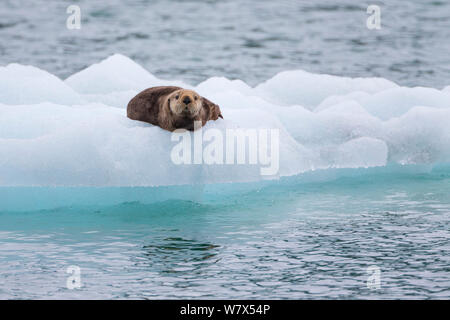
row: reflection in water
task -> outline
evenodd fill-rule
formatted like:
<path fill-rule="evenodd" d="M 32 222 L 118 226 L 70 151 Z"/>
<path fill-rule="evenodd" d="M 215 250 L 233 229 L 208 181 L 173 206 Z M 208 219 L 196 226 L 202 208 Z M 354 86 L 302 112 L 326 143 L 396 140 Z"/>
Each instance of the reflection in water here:
<path fill-rule="evenodd" d="M 143 247 L 144 255 L 148 260 L 148 266 L 154 270 L 158 270 L 158 272 L 167 273 L 188 272 L 208 266 L 218 261 L 217 257 L 218 249 L 220 246 L 209 243 L 204 243 L 193 240 L 189 240 L 181 238 L 174 237 L 172 238 L 166 238 Z"/>

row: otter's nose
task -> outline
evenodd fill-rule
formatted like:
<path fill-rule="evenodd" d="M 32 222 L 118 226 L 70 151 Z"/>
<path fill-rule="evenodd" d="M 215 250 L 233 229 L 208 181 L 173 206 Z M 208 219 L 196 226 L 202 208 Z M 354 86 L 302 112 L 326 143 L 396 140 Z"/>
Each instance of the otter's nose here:
<path fill-rule="evenodd" d="M 184 98 L 183 101 L 186 105 L 190 103 L 191 101 L 191 100 L 188 96 Z"/>

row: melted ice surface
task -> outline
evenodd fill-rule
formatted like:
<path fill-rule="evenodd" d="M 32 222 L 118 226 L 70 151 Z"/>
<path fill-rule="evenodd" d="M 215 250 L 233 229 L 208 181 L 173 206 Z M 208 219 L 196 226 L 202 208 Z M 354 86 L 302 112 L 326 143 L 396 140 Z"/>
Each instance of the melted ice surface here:
<path fill-rule="evenodd" d="M 272 178 L 297 175 L 319 169 L 342 168 L 362 168 L 385 166 L 390 163 L 407 164 L 433 164 L 450 162 L 450 86 L 443 89 L 401 87 L 388 80 L 380 78 L 350 78 L 310 73 L 300 70 L 283 72 L 253 88 L 241 81 L 213 77 L 194 87 L 176 80 L 172 81 L 160 80 L 127 57 L 116 54 L 71 76 L 64 81 L 45 71 L 31 66 L 12 64 L 0 68 L 0 186 L 157 186 L 187 184 L 259 181 L 268 178 L 260 175 L 260 165 L 174 165 L 169 155 L 176 142 L 171 141 L 171 133 L 149 124 L 130 120 L 126 116 L 126 106 L 131 98 L 145 88 L 160 85 L 177 85 L 196 90 L 202 95 L 220 105 L 225 120 L 211 121 L 202 129 L 216 128 L 225 133 L 226 128 L 261 129 L 278 129 L 280 133 L 280 165 L 278 175 Z"/>

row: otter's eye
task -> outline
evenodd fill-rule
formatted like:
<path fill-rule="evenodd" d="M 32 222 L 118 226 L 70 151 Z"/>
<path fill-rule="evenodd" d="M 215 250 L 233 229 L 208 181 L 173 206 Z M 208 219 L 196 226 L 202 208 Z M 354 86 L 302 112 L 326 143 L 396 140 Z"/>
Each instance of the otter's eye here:
<path fill-rule="evenodd" d="M 176 97 L 177 101 L 179 99 L 179 95 L 176 95 L 175 99 Z"/>

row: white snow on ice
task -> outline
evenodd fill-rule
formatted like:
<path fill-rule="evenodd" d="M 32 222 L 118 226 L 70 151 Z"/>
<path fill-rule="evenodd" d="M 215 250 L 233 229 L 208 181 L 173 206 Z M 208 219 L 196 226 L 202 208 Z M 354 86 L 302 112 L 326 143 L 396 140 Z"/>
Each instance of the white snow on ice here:
<path fill-rule="evenodd" d="M 225 119 L 208 123 L 204 129 L 215 128 L 224 132 L 226 128 L 276 128 L 280 130 L 280 168 L 278 177 L 295 175 L 317 169 L 385 166 L 389 163 L 412 164 L 429 164 L 450 162 L 450 86 L 443 89 L 401 87 L 390 81 L 380 78 L 349 78 L 310 73 L 300 70 L 283 72 L 253 88 L 241 81 L 215 77 L 193 86 L 177 81 L 160 80 L 127 57 L 116 54 L 73 75 L 64 81 L 47 72 L 31 66 L 12 64 L 0 68 L 0 186 L 155 186 L 181 184 L 255 181 L 264 179 L 256 165 L 174 165 L 170 159 L 171 148 L 177 143 L 170 141 L 171 133 L 149 124 L 130 120 L 126 116 L 126 107 L 129 100 L 143 89 L 154 86 L 171 84 L 191 88 L 220 105 Z"/>

